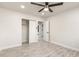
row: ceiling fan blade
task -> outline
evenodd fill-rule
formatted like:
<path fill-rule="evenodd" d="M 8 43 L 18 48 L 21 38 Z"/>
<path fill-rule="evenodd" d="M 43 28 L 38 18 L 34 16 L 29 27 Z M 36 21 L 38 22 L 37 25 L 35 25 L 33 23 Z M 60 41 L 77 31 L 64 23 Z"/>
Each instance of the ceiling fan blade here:
<path fill-rule="evenodd" d="M 57 6 L 62 5 L 63 5 L 63 2 L 58 3 L 49 5 L 49 7 Z"/>
<path fill-rule="evenodd" d="M 45 9 L 43 7 L 42 9 L 37 12 L 40 12 Z"/>
<path fill-rule="evenodd" d="M 30 3 L 34 5 L 43 6 L 44 8 L 44 5 L 32 2 Z"/>
<path fill-rule="evenodd" d="M 50 7 L 49 10 L 50 12 L 54 12 L 53 11 Z"/>

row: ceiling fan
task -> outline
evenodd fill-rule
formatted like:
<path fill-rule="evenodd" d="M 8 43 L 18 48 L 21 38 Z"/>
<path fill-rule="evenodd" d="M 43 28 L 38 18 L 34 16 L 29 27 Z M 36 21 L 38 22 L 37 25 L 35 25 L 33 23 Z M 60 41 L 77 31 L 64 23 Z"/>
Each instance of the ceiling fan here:
<path fill-rule="evenodd" d="M 42 10 L 53 12 L 53 11 L 50 7 L 58 6 L 63 5 L 63 2 L 53 4 L 49 4 L 49 2 L 45 2 L 45 5 L 37 3 L 31 2 L 31 4 L 43 7 L 43 8 L 38 11 L 39 12 L 44 11 Z"/>

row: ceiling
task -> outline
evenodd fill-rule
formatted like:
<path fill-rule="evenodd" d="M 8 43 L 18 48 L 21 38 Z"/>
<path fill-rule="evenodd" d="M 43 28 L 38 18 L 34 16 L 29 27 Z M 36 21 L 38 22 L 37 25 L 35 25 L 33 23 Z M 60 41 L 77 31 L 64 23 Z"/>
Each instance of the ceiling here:
<path fill-rule="evenodd" d="M 36 15 L 34 16 L 45 17 L 43 18 L 49 17 L 53 15 L 57 14 L 64 11 L 72 9 L 79 6 L 79 2 L 64 2 L 64 4 L 60 6 L 52 7 L 50 8 L 55 12 L 48 12 L 50 11 L 44 12 L 46 11 L 38 12 L 38 9 L 39 11 L 42 7 L 35 5 L 30 4 L 30 2 L 0 2 L 0 6 L 1 8 L 5 8 L 9 9 L 20 12 L 27 14 Z M 25 5 L 25 8 L 23 9 L 19 6 L 21 5 Z M 38 2 L 36 3 L 44 4 L 44 2 Z M 50 2 L 50 4 L 51 4 L 56 2 Z M 42 13 L 45 13 L 43 16 Z"/>

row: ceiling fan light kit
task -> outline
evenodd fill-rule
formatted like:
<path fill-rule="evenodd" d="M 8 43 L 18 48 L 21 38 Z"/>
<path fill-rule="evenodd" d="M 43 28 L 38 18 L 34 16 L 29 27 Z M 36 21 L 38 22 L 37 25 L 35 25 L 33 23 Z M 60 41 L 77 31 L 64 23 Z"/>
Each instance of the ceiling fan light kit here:
<path fill-rule="evenodd" d="M 49 9 L 48 8 L 44 8 L 44 11 L 48 11 Z"/>
<path fill-rule="evenodd" d="M 53 12 L 53 10 L 49 7 L 53 7 L 63 5 L 63 2 L 53 4 L 49 4 L 49 2 L 45 2 L 44 6 L 43 4 L 42 4 L 31 2 L 31 4 L 43 7 L 43 8 L 38 11 L 39 12 L 44 11 L 42 10 L 47 11 Z"/>

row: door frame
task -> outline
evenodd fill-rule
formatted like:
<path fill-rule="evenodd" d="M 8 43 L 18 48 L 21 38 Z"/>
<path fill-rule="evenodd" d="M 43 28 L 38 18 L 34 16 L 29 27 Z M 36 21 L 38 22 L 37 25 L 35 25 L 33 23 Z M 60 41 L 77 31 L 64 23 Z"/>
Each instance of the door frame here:
<path fill-rule="evenodd" d="M 22 43 L 22 20 L 34 21 L 38 21 L 39 23 L 39 21 L 44 23 L 45 20 L 34 20 L 26 18 L 21 18 L 21 45 Z M 44 24 L 43 23 L 43 25 L 44 25 Z M 44 34 L 43 33 L 43 35 L 44 35 Z"/>
<path fill-rule="evenodd" d="M 27 19 L 22 18 L 21 21 L 21 44 L 23 44 L 22 39 L 23 41 L 22 36 L 23 38 L 22 33 L 22 23 L 23 19 L 25 21 L 30 21 Z M 28 40 L 28 45 L 29 43 L 29 38 Z"/>

